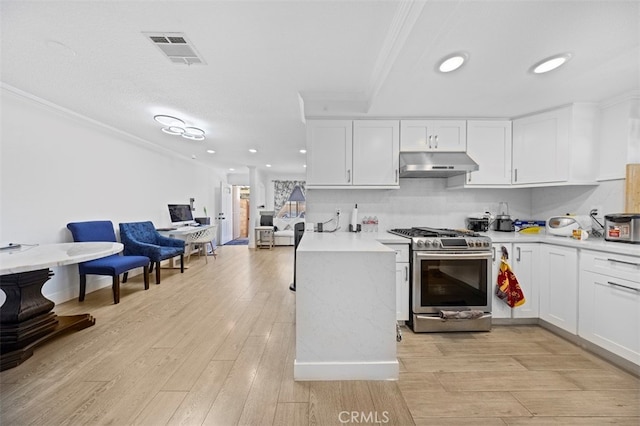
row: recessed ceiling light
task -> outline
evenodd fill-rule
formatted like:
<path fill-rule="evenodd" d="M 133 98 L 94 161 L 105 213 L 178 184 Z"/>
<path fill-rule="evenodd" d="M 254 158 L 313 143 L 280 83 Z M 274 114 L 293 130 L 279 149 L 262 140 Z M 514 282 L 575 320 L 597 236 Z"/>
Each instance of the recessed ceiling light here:
<path fill-rule="evenodd" d="M 308 151 L 305 149 L 300 149 L 299 152 L 303 154 L 304 154 Z"/>
<path fill-rule="evenodd" d="M 548 72 L 553 70 L 561 66 L 567 62 L 572 56 L 570 53 L 562 53 L 564 54 L 555 55 L 544 59 L 535 64 L 531 67 L 530 71 L 535 74 L 540 74 Z"/>
<path fill-rule="evenodd" d="M 229 171 L 235 171 L 235 169 L 233 168 L 229 168 Z"/>
<path fill-rule="evenodd" d="M 438 63 L 437 70 L 442 73 L 446 73 L 454 71 L 461 67 L 468 58 L 470 56 L 466 53 L 462 52 L 458 52 L 448 56 L 444 58 Z"/>
<path fill-rule="evenodd" d="M 305 164 L 302 166 L 305 168 L 308 166 Z"/>
<path fill-rule="evenodd" d="M 255 149 L 249 149 L 249 152 L 252 153 L 257 153 L 257 150 Z"/>
<path fill-rule="evenodd" d="M 210 150 L 205 151 L 210 154 L 214 154 L 215 152 L 214 150 L 208 149 Z"/>
<path fill-rule="evenodd" d="M 269 168 L 272 167 L 271 164 L 266 164 L 265 166 Z"/>

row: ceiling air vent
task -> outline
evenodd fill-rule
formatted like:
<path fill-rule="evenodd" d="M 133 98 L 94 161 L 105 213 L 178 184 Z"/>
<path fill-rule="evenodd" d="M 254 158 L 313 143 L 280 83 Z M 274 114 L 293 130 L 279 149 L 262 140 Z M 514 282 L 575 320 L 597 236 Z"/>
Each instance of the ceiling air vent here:
<path fill-rule="evenodd" d="M 196 64 L 207 64 L 198 54 L 194 46 L 183 33 L 157 33 L 143 32 L 144 35 L 156 46 L 161 50 L 172 63 L 189 65 Z"/>

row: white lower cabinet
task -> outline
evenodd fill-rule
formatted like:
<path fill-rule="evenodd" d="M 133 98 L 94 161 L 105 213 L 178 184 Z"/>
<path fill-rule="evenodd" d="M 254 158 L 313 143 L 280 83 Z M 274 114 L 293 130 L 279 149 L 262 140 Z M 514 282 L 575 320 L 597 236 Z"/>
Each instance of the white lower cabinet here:
<path fill-rule="evenodd" d="M 501 248 L 504 246 L 510 254 L 512 244 L 506 244 L 494 243 L 492 246 L 492 272 L 493 270 L 491 287 L 492 299 L 492 305 L 491 310 L 493 318 L 511 318 L 511 312 L 512 310 L 507 303 L 498 298 L 496 294 L 497 280 L 501 263 Z"/>
<path fill-rule="evenodd" d="M 539 295 L 539 310 L 540 318 L 556 326 L 573 334 L 577 334 L 578 308 L 578 250 L 574 248 L 546 245 L 542 245 L 540 258 Z"/>
<path fill-rule="evenodd" d="M 587 340 L 640 366 L 640 258 L 587 250 L 583 250 L 580 256 L 580 279 L 578 335 Z"/>
<path fill-rule="evenodd" d="M 524 244 L 513 244 L 509 259 L 510 264 L 524 294 L 525 298 L 525 303 L 513 309 L 512 314 L 513 318 L 539 318 L 539 276 L 538 272 L 539 264 L 539 244 L 526 243 Z"/>
<path fill-rule="evenodd" d="M 388 247 L 392 249 L 396 252 L 396 317 L 397 321 L 409 321 L 409 282 L 410 278 L 409 261 L 409 248 L 408 244 L 384 244 Z"/>

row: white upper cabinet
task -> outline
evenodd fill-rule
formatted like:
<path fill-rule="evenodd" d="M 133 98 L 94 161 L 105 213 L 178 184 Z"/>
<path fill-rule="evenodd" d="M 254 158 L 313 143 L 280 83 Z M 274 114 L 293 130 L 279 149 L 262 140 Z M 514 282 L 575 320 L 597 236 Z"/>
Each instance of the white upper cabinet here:
<path fill-rule="evenodd" d="M 353 185 L 399 185 L 399 122 L 395 120 L 356 120 L 353 124 Z"/>
<path fill-rule="evenodd" d="M 640 135 L 636 123 L 640 122 L 640 95 L 632 94 L 610 101 L 601 108 L 601 122 L 598 145 L 599 169 L 598 180 L 625 179 L 626 163 L 640 163 Z"/>
<path fill-rule="evenodd" d="M 351 120 L 314 120 L 307 122 L 307 185 L 352 185 L 352 172 L 353 133 Z"/>
<path fill-rule="evenodd" d="M 350 188 L 399 188 L 399 120 L 308 120 L 307 125 L 307 187 Z"/>
<path fill-rule="evenodd" d="M 595 104 L 583 104 L 576 104 L 545 112 L 513 120 L 513 133 L 512 164 L 513 168 L 512 185 L 551 184 L 595 184 L 597 168 L 597 154 L 595 148 L 598 112 Z"/>
<path fill-rule="evenodd" d="M 466 120 L 402 120 L 400 134 L 400 147 L 402 152 L 429 151 L 433 151 L 464 152 L 467 147 Z"/>
<path fill-rule="evenodd" d="M 460 177 L 467 180 L 464 185 L 468 187 L 477 186 L 499 186 L 511 184 L 511 158 L 512 140 L 511 121 L 469 120 L 467 124 L 467 154 L 480 166 L 478 171 L 470 172 Z"/>

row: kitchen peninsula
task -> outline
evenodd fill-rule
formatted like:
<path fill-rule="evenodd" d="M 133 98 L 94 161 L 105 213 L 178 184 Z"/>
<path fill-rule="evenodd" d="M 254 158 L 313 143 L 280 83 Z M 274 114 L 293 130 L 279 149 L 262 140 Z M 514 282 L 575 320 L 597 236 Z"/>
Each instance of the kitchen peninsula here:
<path fill-rule="evenodd" d="M 371 235 L 342 232 L 330 233 L 320 233 L 306 232 L 297 249 L 296 282 L 296 356 L 294 368 L 294 380 L 398 380 L 399 366 L 396 354 L 395 252 L 379 242 Z"/>

